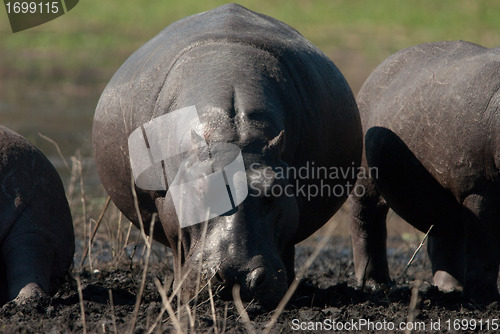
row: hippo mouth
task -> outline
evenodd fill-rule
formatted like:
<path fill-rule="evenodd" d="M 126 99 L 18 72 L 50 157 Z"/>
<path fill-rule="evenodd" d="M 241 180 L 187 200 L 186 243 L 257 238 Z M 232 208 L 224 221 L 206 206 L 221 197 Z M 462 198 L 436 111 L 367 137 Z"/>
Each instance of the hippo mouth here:
<path fill-rule="evenodd" d="M 237 273 L 228 280 L 223 277 L 220 273 L 216 273 L 212 279 L 211 284 L 215 289 L 215 294 L 223 300 L 231 301 L 238 297 L 244 302 L 257 302 L 266 309 L 271 310 L 276 308 L 288 289 L 288 285 L 286 283 L 286 272 L 281 271 L 285 279 L 280 279 L 280 275 L 271 273 L 269 270 L 263 267 L 259 267 L 249 271 L 241 272 Z M 236 286 L 238 287 L 235 293 Z"/>
<path fill-rule="evenodd" d="M 202 299 L 205 300 L 209 298 L 209 289 L 211 289 L 211 294 L 223 300 L 231 301 L 238 297 L 244 302 L 256 302 L 266 309 L 271 310 L 277 306 L 285 294 L 288 288 L 288 280 L 287 271 L 280 260 L 280 268 L 271 268 L 269 264 L 262 262 L 263 256 L 259 255 L 247 261 L 246 265 L 229 264 L 230 261 L 219 262 L 217 266 L 211 261 L 204 261 L 201 266 L 197 262 L 192 256 L 188 257 L 186 262 L 182 264 L 182 268 L 183 278 L 177 277 L 182 285 L 181 290 L 191 299 L 198 295 L 198 300 Z M 233 290 L 238 285 L 238 292 L 236 297 Z"/>

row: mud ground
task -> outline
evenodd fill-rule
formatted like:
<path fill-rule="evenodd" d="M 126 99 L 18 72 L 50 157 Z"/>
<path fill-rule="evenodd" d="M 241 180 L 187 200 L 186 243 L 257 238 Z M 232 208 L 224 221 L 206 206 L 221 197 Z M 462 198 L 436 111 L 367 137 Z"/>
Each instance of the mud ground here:
<path fill-rule="evenodd" d="M 399 329 L 400 324 L 414 327 L 412 333 L 471 333 L 497 333 L 494 327 L 500 317 L 500 307 L 497 302 L 484 307 L 463 300 L 459 294 L 442 294 L 430 285 L 430 265 L 424 250 L 419 252 L 406 274 L 402 273 L 418 244 L 396 236 L 389 240 L 389 257 L 391 274 L 396 284 L 388 290 L 374 292 L 362 291 L 354 285 L 350 240 L 345 237 L 333 237 L 306 273 L 291 301 L 279 317 L 270 333 L 288 333 L 301 328 L 308 333 L 318 332 L 321 328 L 328 330 L 331 326 L 343 333 L 352 328 L 351 332 L 362 333 L 387 332 L 405 332 Z M 157 260 L 152 259 L 147 272 L 142 298 L 134 326 L 134 309 L 143 274 L 144 258 L 138 260 L 126 255 L 119 263 L 101 263 L 93 268 L 85 267 L 78 272 L 73 269 L 72 276 L 57 294 L 38 303 L 17 307 L 7 304 L 0 310 L 0 333 L 123 333 L 168 333 L 180 328 L 187 333 L 233 333 L 262 332 L 274 314 L 253 303 L 243 303 L 250 321 L 245 321 L 233 303 L 214 297 L 212 306 L 210 299 L 192 301 L 188 311 L 185 307 L 178 309 L 178 300 L 172 299 L 172 308 L 178 310 L 175 324 L 164 307 L 155 280 L 167 285 L 171 282 L 173 276 L 171 258 L 167 250 L 161 246 L 160 251 L 154 251 Z M 298 268 L 314 250 L 315 239 L 297 247 L 296 262 Z M 81 284 L 80 297 L 77 278 Z"/>

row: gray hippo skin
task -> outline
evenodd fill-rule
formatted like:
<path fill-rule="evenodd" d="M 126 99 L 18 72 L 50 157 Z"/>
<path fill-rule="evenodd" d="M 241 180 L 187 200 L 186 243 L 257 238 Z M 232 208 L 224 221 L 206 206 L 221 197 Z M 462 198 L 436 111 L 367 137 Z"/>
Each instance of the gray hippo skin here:
<path fill-rule="evenodd" d="M 375 168 L 372 178 L 361 178 L 357 181 L 366 188 L 364 196 L 353 196 L 351 230 L 353 240 L 356 275 L 360 283 L 372 282 L 389 283 L 385 243 L 386 235 L 385 218 L 389 207 L 421 231 L 426 232 L 433 224 L 428 243 L 428 253 L 431 259 L 435 285 L 444 291 L 463 290 L 465 296 L 479 302 L 487 303 L 498 298 L 497 282 L 500 254 L 500 48 L 490 49 L 463 41 L 423 44 L 403 50 L 386 59 L 369 77 L 359 92 L 358 103 L 365 133 L 365 148 L 361 166 Z"/>
<path fill-rule="evenodd" d="M 47 294 L 54 294 L 67 273 L 73 260 L 74 248 L 74 236 L 72 219 L 61 180 L 55 169 L 45 156 L 24 138 L 7 128 L 0 126 L 0 306 L 11 299 L 20 304 Z"/>
<path fill-rule="evenodd" d="M 305 166 L 307 162 L 326 167 L 357 168 L 361 158 L 362 142 L 361 123 L 353 95 L 342 74 L 323 53 L 292 28 L 277 20 L 248 10 L 236 4 L 228 4 L 210 11 L 189 17 L 172 24 L 134 53 L 115 74 L 103 93 L 96 110 L 93 131 L 93 143 L 99 175 L 112 200 L 131 221 L 139 225 L 131 190 L 131 173 L 127 139 L 131 132 L 149 120 L 184 107 L 196 106 L 202 127 L 201 133 L 208 144 L 232 143 L 241 149 L 246 171 L 249 196 L 237 207 L 237 212 L 210 219 L 207 224 L 197 224 L 180 229 L 169 192 L 145 191 L 136 186 L 140 211 L 147 232 L 153 213 L 158 212 L 161 223 L 155 224 L 154 238 L 172 248 L 176 262 L 182 263 L 182 270 L 176 269 L 176 274 L 190 272 L 181 287 L 190 295 L 196 291 L 197 277 L 204 281 L 213 276 L 212 282 L 223 286 L 222 296 L 230 295 L 232 286 L 239 283 L 243 299 L 255 298 L 268 308 L 276 306 L 294 277 L 294 244 L 308 237 L 328 220 L 347 198 L 348 192 L 341 196 L 317 196 L 308 200 L 302 192 L 297 196 L 274 196 L 269 192 L 272 186 L 284 186 L 292 182 L 276 176 L 276 171 L 283 168 Z M 325 180 L 327 186 L 344 185 L 348 182 L 354 183 L 355 175 L 346 179 Z M 320 180 L 298 180 L 300 185 L 319 185 Z M 205 227 L 207 237 L 201 238 Z"/>

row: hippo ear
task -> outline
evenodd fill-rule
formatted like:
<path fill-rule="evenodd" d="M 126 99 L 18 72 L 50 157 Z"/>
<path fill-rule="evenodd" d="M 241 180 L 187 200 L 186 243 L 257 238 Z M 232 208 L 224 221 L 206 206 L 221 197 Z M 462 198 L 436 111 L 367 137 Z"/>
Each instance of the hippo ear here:
<path fill-rule="evenodd" d="M 274 154 L 278 156 L 281 156 L 285 146 L 285 133 L 283 129 L 277 136 L 273 138 L 265 148 L 265 152 L 268 153 Z"/>

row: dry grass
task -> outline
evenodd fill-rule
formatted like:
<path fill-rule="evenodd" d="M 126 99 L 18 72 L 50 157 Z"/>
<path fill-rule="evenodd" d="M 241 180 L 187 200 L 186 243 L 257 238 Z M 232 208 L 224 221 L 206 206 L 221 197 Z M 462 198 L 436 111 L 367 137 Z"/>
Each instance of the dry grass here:
<path fill-rule="evenodd" d="M 83 301 L 83 295 L 81 283 L 79 276 L 78 275 L 75 277 L 77 284 L 78 294 L 79 298 L 81 315 L 81 319 L 83 328 L 83 333 L 85 334 L 87 333 L 86 328 L 86 324 L 85 309 Z"/>
<path fill-rule="evenodd" d="M 140 236 L 134 243 L 129 243 L 130 237 L 134 230 L 130 223 L 126 224 L 123 217 L 111 203 L 100 201 L 100 208 L 96 205 L 91 209 L 74 210 L 82 215 L 74 221 L 84 226 L 75 226 L 77 230 L 84 231 L 85 244 L 89 246 L 89 255 L 86 259 L 82 254 L 80 271 L 85 268 L 92 270 L 105 264 L 100 261 L 97 253 L 91 258 L 93 244 L 99 239 L 103 239 L 112 244 L 112 254 L 111 264 L 115 265 L 122 261 L 127 248 L 133 245 L 135 250 L 142 245 L 145 246 L 139 260 L 139 264 L 142 269 L 142 280 L 137 294 L 133 317 L 129 329 L 130 334 L 134 332 L 140 306 L 153 247 L 151 239 L 147 237 L 143 226 L 140 230 Z M 203 285 L 201 275 L 197 275 L 197 286 L 200 291 L 207 289 L 209 296 L 208 300 L 198 302 L 198 295 L 190 299 L 183 295 L 182 287 L 189 273 L 185 273 L 180 277 L 181 271 L 176 269 L 176 286 L 171 288 L 173 277 L 169 277 L 164 285 L 158 278 L 154 278 L 154 283 L 161 298 L 162 304 L 160 312 L 151 316 L 147 333 L 159 332 L 162 326 L 172 325 L 177 333 L 183 333 L 196 332 L 197 310 L 200 306 L 208 302 L 210 306 L 214 333 L 224 333 L 226 329 L 227 303 L 223 314 L 217 312 L 214 299 L 215 294 L 209 281 Z M 320 231 L 321 239 L 315 245 L 313 251 L 307 260 L 297 272 L 295 280 L 272 315 L 265 327 L 265 333 L 271 332 L 299 284 L 305 273 L 333 235 L 338 234 L 337 227 L 346 221 L 334 219 Z M 256 332 L 255 327 L 247 313 L 239 295 L 238 286 L 233 290 L 234 304 L 248 333 Z M 89 211 L 94 213 L 98 217 L 96 221 L 86 216 Z M 80 168 L 76 168 L 78 175 L 75 179 L 78 184 L 82 176 Z M 87 200 L 74 201 L 74 205 L 87 205 Z M 82 301 L 82 321 L 84 321 L 84 310 Z M 113 305 L 111 301 L 111 313 L 114 317 Z M 85 192 L 80 191 L 80 196 L 85 196 Z M 133 259 L 129 258 L 132 266 Z M 167 312 L 168 318 L 164 319 Z M 180 266 L 177 262 L 174 266 Z M 224 324 L 219 327 L 220 323 Z"/>
<path fill-rule="evenodd" d="M 66 166 L 71 172 L 67 193 L 72 209 L 77 239 L 83 240 L 84 250 L 82 251 L 77 272 L 85 269 L 92 271 L 104 265 L 116 266 L 123 261 L 126 254 L 129 258 L 131 267 L 135 261 L 142 269 L 141 281 L 136 297 L 136 301 L 128 332 L 133 333 L 136 325 L 151 257 L 154 251 L 152 239 L 148 237 L 141 220 L 139 234 L 134 242 L 129 241 L 137 232 L 110 201 L 109 197 L 90 201 L 85 190 L 84 169 L 78 154 L 70 158 L 71 164 Z M 198 295 L 191 298 L 184 295 L 182 287 L 190 272 L 186 272 L 181 276 L 180 263 L 174 263 L 176 276 L 176 285 L 171 288 L 174 277 L 169 276 L 163 285 L 158 278 L 154 277 L 154 283 L 162 302 L 160 312 L 151 315 L 147 333 L 158 332 L 163 325 L 171 324 L 177 333 L 196 332 L 197 309 L 208 302 L 210 306 L 214 334 L 225 333 L 228 308 L 227 302 L 222 315 L 217 312 L 210 279 L 203 285 L 200 267 L 197 274 L 197 291 L 208 290 L 209 299 L 199 302 Z M 333 235 L 346 235 L 348 209 L 345 205 L 330 221 L 311 238 L 305 241 L 304 245 L 309 243 L 319 235 L 320 242 L 313 241 L 314 250 L 297 272 L 296 277 L 266 325 L 264 334 L 270 333 L 296 290 L 300 281 Z M 234 304 L 248 333 L 255 333 L 256 329 L 247 312 L 239 294 L 239 286 L 235 286 L 233 290 Z M 81 283 L 77 273 L 76 276 L 83 329 L 86 333 L 85 314 Z M 102 261 L 102 250 L 96 249 L 96 244 L 105 241 L 110 248 L 108 261 Z M 117 333 L 117 327 L 112 293 L 109 289 L 110 308 L 112 319 L 113 331 Z M 411 300 L 408 320 L 413 319 L 418 291 L 418 287 Z M 425 236 L 407 265 L 405 272 L 425 241 Z M 410 231 L 413 235 L 412 239 L 419 239 L 418 232 Z M 397 216 L 390 216 L 388 221 L 399 220 Z M 154 217 L 150 226 L 149 236 L 151 235 L 154 222 Z M 134 197 L 137 211 L 139 210 L 136 197 Z M 142 247 L 141 255 L 135 252 Z M 207 223 L 202 232 L 206 234 Z M 181 246 L 179 242 L 177 246 L 179 252 Z M 164 319 L 166 311 L 169 317 Z M 410 242 L 407 247 L 414 247 Z M 129 253 L 132 246 L 132 254 Z M 221 328 L 217 325 L 222 323 Z"/>
<path fill-rule="evenodd" d="M 110 289 L 108 289 L 109 300 L 110 302 L 111 312 L 113 329 L 113 333 L 117 334 L 117 328 L 115 312 L 114 305 L 112 290 Z"/>

